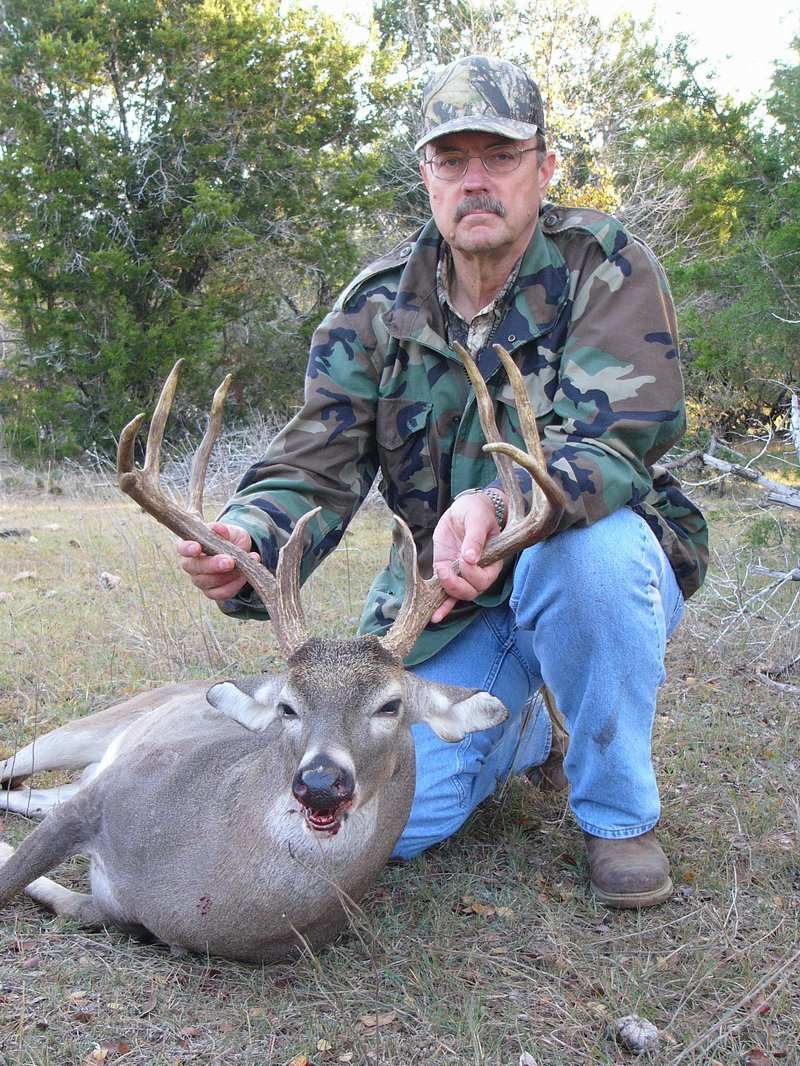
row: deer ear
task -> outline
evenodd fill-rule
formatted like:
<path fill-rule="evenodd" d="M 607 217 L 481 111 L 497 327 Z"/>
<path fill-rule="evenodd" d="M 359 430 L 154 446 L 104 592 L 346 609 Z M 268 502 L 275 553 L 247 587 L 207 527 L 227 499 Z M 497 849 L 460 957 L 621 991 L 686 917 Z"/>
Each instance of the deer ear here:
<path fill-rule="evenodd" d="M 221 713 L 251 731 L 263 731 L 276 719 L 276 714 L 274 697 L 282 679 L 270 678 L 254 688 L 252 694 L 234 681 L 223 681 L 212 686 L 205 694 L 209 704 Z"/>
<path fill-rule="evenodd" d="M 442 739 L 449 742 L 461 741 L 466 734 L 490 728 L 503 722 L 508 716 L 508 711 L 498 699 L 487 692 L 432 682 L 406 672 L 407 693 L 406 700 L 412 722 L 423 721 Z"/>

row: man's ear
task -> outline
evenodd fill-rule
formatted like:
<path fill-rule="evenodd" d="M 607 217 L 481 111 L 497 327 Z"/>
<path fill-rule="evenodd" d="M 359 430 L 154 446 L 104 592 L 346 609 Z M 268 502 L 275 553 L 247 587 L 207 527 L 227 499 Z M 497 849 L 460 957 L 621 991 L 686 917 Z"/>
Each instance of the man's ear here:
<path fill-rule="evenodd" d="M 419 171 L 422 182 L 426 189 L 428 188 L 430 175 L 429 172 L 429 168 L 425 165 L 426 153 L 426 149 L 423 149 L 418 162 Z"/>
<path fill-rule="evenodd" d="M 262 678 L 250 678 L 239 681 L 223 681 L 212 686 L 205 695 L 210 705 L 227 717 L 251 731 L 263 731 L 277 718 L 276 699 L 285 681 L 282 676 Z"/>
<path fill-rule="evenodd" d="M 543 195 L 552 180 L 555 171 L 556 161 L 556 157 L 554 151 L 547 151 L 544 159 L 538 169 L 539 191 L 540 195 Z"/>
<path fill-rule="evenodd" d="M 425 721 L 441 739 L 450 742 L 461 741 L 466 734 L 490 728 L 503 722 L 508 716 L 508 711 L 497 698 L 483 691 L 431 682 L 407 672 L 404 678 L 406 689 L 406 704 L 411 722 Z"/>

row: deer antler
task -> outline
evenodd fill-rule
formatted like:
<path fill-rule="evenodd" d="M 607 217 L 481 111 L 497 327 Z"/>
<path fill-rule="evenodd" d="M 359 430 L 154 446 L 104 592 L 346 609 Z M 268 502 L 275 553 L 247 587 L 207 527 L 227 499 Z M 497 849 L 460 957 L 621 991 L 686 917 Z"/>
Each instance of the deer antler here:
<path fill-rule="evenodd" d="M 204 522 L 202 512 L 203 490 L 209 456 L 220 429 L 223 404 L 233 376 L 228 374 L 215 392 L 205 435 L 194 457 L 190 479 L 190 507 L 184 509 L 166 496 L 161 487 L 159 477 L 160 450 L 183 359 L 177 361 L 166 381 L 151 420 L 143 469 L 136 468 L 134 457 L 135 438 L 146 416 L 140 413 L 124 428 L 119 439 L 117 469 L 120 489 L 139 503 L 142 508 L 160 523 L 182 538 L 197 541 L 208 555 L 224 554 L 232 557 L 269 612 L 283 653 L 287 656 L 309 638 L 299 598 L 299 572 L 304 532 L 307 525 L 319 512 L 319 507 L 303 515 L 296 524 L 289 539 L 280 552 L 275 576 L 263 565 L 242 549 L 219 537 Z"/>
<path fill-rule="evenodd" d="M 554 529 L 564 509 L 565 501 L 561 487 L 548 475 L 534 415 L 520 372 L 507 351 L 501 345 L 493 345 L 505 368 L 514 394 L 525 451 L 503 441 L 498 431 L 490 396 L 484 380 L 470 354 L 460 344 L 453 346 L 460 356 L 475 391 L 481 425 L 487 441 L 483 450 L 492 454 L 503 490 L 509 499 L 509 512 L 506 527 L 486 544 L 478 565 L 486 566 L 503 559 L 544 538 Z M 423 579 L 419 572 L 416 549 L 410 531 L 404 522 L 395 516 L 394 542 L 404 568 L 406 583 L 406 594 L 397 618 L 388 632 L 381 639 L 383 646 L 402 659 L 408 654 L 435 611 L 448 598 L 438 578 Z M 515 474 L 512 461 L 529 472 L 533 480 L 531 507 L 526 511 L 524 494 Z"/>

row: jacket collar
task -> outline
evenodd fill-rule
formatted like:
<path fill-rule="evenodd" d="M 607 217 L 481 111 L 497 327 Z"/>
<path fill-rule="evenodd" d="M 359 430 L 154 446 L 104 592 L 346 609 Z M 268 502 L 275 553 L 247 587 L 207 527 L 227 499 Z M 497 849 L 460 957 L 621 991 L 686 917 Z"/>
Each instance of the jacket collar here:
<path fill-rule="evenodd" d="M 544 235 L 540 222 L 523 257 L 509 309 L 493 340 L 511 350 L 530 340 L 540 336 L 552 327 L 567 296 L 569 279 L 567 266 L 554 241 Z M 442 237 L 431 218 L 418 234 L 403 269 L 393 307 L 383 315 L 389 334 L 399 340 L 413 340 L 452 358 L 456 358 L 444 339 L 444 320 L 437 296 L 436 275 L 439 247 Z"/>

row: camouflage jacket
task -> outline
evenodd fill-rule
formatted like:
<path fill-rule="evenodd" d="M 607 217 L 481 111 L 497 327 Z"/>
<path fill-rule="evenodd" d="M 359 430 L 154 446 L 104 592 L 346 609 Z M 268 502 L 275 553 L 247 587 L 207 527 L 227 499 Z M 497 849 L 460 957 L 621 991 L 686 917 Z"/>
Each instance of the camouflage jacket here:
<path fill-rule="evenodd" d="M 545 206 L 512 291 L 507 312 L 477 360 L 494 397 L 499 430 L 506 440 L 521 444 L 512 394 L 491 343 L 503 344 L 519 364 L 535 411 L 550 472 L 560 480 L 569 503 L 558 530 L 594 522 L 625 505 L 643 516 L 660 540 L 687 598 L 702 584 L 707 558 L 707 531 L 703 517 L 664 470 L 653 465 L 685 432 L 685 415 L 674 311 L 664 275 L 646 245 L 628 236 L 617 221 L 598 211 Z M 481 449 L 484 442 L 473 393 L 459 359 L 445 342 L 442 312 L 436 294 L 436 269 L 440 235 L 432 220 L 422 230 L 365 269 L 345 290 L 312 339 L 303 408 L 269 446 L 266 456 L 248 471 L 221 517 L 248 530 L 268 567 L 274 568 L 278 550 L 301 513 L 320 505 L 303 559 L 303 578 L 334 548 L 379 471 L 382 492 L 391 510 L 402 516 L 415 536 L 423 572 L 430 574 L 433 530 L 457 493 L 496 481 L 493 462 Z M 496 605 L 510 596 L 512 565 L 508 565 L 496 584 L 474 604 L 460 604 L 444 622 L 425 630 L 408 661 L 421 662 L 449 641 L 473 618 L 478 605 Z M 383 632 L 396 615 L 404 590 L 403 570 L 394 556 L 373 584 L 361 620 L 360 632 Z M 241 618 L 266 616 L 248 589 L 222 609 Z"/>

